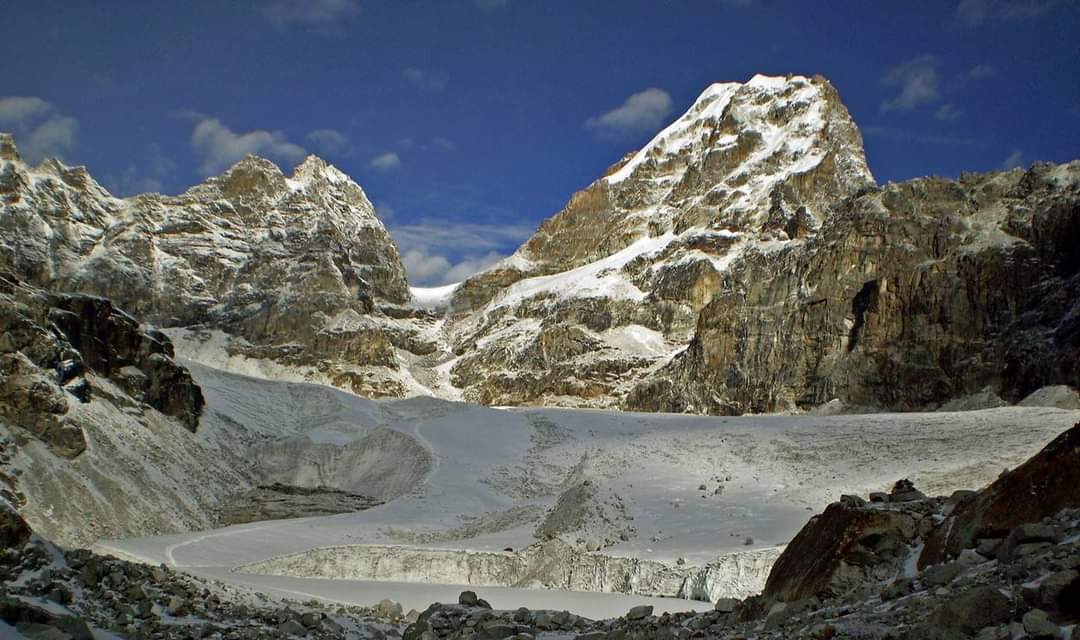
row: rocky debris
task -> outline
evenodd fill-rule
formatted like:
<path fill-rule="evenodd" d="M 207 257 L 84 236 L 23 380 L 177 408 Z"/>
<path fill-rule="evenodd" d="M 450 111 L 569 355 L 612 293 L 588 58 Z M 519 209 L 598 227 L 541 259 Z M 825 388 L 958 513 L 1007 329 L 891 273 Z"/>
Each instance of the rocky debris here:
<path fill-rule="evenodd" d="M 1080 507 L 1080 424 L 1062 434 L 1024 464 L 1006 473 L 980 492 L 963 496 L 947 516 L 946 526 L 936 527 L 934 535 L 930 536 L 919 560 L 920 566 L 927 566 L 958 555 L 964 549 L 979 546 L 981 540 L 1005 540 L 997 551 L 998 557 L 1011 555 L 1019 545 L 1053 541 L 1056 533 L 1036 524 L 1065 507 Z"/>
<path fill-rule="evenodd" d="M 20 514 L 4 499 L 0 499 L 0 548 L 21 548 L 30 538 L 31 530 Z"/>
<path fill-rule="evenodd" d="M 1080 619 L 1080 508 L 1040 506 L 1050 514 L 1012 527 L 996 543 L 964 548 L 956 557 L 919 568 L 916 562 L 925 542 L 951 523 L 947 515 L 983 494 L 1019 487 L 1010 477 L 1063 477 L 1077 470 L 1062 452 L 1066 441 L 1080 430 L 1079 424 L 1033 458 L 981 492 L 961 492 L 949 497 L 922 497 L 911 482 L 903 479 L 872 502 L 848 495 L 811 520 L 776 563 L 764 594 L 740 600 L 722 598 L 711 611 L 655 615 L 651 606 L 633 607 L 622 617 L 595 621 L 563 611 L 496 610 L 472 591 L 463 591 L 454 604 L 433 604 L 422 613 L 403 616 L 399 604 L 385 600 L 369 608 L 328 608 L 317 603 L 277 602 L 193 578 L 164 567 L 136 565 L 82 551 L 58 552 L 39 540 L 0 551 L 0 568 L 5 578 L 0 589 L 0 618 L 22 620 L 38 613 L 9 613 L 6 603 L 14 596 L 21 611 L 48 606 L 51 617 L 39 624 L 84 624 L 129 637 L 188 638 L 194 628 L 204 637 L 241 638 L 292 635 L 316 638 L 361 637 L 401 637 L 407 640 L 565 638 L 596 640 L 651 640 L 659 638 L 807 639 L 850 638 L 905 640 L 968 638 L 1067 638 Z M 596 554 L 585 554 L 572 564 L 580 574 L 620 573 L 622 569 L 589 567 L 579 562 Z"/>
<path fill-rule="evenodd" d="M 813 517 L 794 538 L 772 568 L 764 590 L 765 599 L 786 602 L 809 598 L 827 590 L 844 590 L 847 584 L 858 584 L 875 579 L 883 580 L 893 574 L 904 560 L 908 548 L 917 536 L 917 523 L 934 508 L 931 504 L 906 502 L 872 506 L 845 501 L 830 504 L 822 514 Z"/>
<path fill-rule="evenodd" d="M 605 489 L 592 480 L 586 480 L 569 487 L 560 494 L 555 504 L 545 515 L 535 532 L 537 539 L 546 540 L 558 538 L 591 553 L 637 536 L 632 521 L 621 498 L 610 489 Z"/>
<path fill-rule="evenodd" d="M 0 567 L 5 573 L 0 589 L 0 619 L 28 637 L 93 639 L 95 629 L 123 637 L 172 639 L 209 638 L 244 640 L 267 637 L 299 637 L 328 640 L 349 637 L 370 639 L 386 638 L 388 633 L 400 636 L 401 606 L 386 600 L 372 607 L 334 607 L 314 601 L 302 603 L 272 600 L 263 595 L 197 579 L 164 566 L 147 566 L 98 555 L 85 550 L 61 551 L 45 541 L 37 540 L 0 549 Z"/>
<path fill-rule="evenodd" d="M 275 483 L 256 487 L 232 498 L 221 507 L 218 517 L 218 526 L 225 526 L 259 521 L 328 515 L 361 511 L 383 504 L 382 500 L 327 487 L 308 488 Z"/>

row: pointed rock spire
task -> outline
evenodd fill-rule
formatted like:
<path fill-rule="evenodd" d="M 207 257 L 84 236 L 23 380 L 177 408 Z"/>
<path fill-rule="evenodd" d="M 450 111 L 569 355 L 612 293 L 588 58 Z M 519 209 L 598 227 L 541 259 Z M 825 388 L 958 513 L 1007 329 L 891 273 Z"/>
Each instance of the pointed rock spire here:
<path fill-rule="evenodd" d="M 13 136 L 8 133 L 4 133 L 0 132 L 0 160 L 15 161 L 21 161 Z"/>

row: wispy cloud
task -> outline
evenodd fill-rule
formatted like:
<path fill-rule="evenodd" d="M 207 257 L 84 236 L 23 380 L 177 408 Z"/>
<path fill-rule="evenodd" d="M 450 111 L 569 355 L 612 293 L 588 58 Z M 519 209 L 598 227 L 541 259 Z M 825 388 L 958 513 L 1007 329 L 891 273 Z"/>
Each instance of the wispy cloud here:
<path fill-rule="evenodd" d="M 353 19 L 359 14 L 359 7 L 356 0 L 274 0 L 263 6 L 263 15 L 274 25 L 279 28 L 300 27 L 323 33 L 339 33 L 344 24 Z"/>
<path fill-rule="evenodd" d="M 533 228 L 525 225 L 512 225 L 446 222 L 427 220 L 411 224 L 390 224 L 389 229 L 391 235 L 402 251 L 402 259 L 411 282 L 421 286 L 433 286 L 461 281 L 499 261 L 531 235 Z"/>
<path fill-rule="evenodd" d="M 435 136 L 431 141 L 434 146 L 444 151 L 453 151 L 457 148 L 454 142 L 447 138 L 439 136 Z"/>
<path fill-rule="evenodd" d="M 396 152 L 390 151 L 376 156 L 369 161 L 368 166 L 370 168 L 383 171 L 391 170 L 399 168 L 402 164 L 399 156 Z"/>
<path fill-rule="evenodd" d="M 967 27 L 973 27 L 981 25 L 989 21 L 1016 21 L 1033 19 L 1042 16 L 1057 4 L 1063 4 L 1058 0 L 961 0 L 956 10 L 955 17 L 957 24 Z"/>
<path fill-rule="evenodd" d="M 449 83 L 449 77 L 446 73 L 432 71 L 416 67 L 408 67 L 402 71 L 403 77 L 419 89 L 426 91 L 440 91 L 446 88 Z"/>
<path fill-rule="evenodd" d="M 1012 152 L 1002 163 L 1002 169 L 1008 170 L 1024 166 L 1024 154 L 1018 149 Z"/>
<path fill-rule="evenodd" d="M 649 88 L 627 98 L 622 105 L 605 113 L 589 118 L 585 124 L 586 128 L 594 131 L 602 137 L 613 139 L 619 139 L 645 132 L 654 131 L 660 128 L 666 118 L 673 110 L 672 100 L 668 92 L 658 88 Z"/>
<path fill-rule="evenodd" d="M 307 134 L 305 140 L 308 144 L 321 153 L 325 154 L 336 155 L 347 153 L 351 147 L 349 138 L 344 134 L 334 129 L 317 129 Z"/>
<path fill-rule="evenodd" d="M 270 159 L 293 164 L 302 160 L 306 153 L 304 148 L 289 141 L 282 131 L 259 130 L 237 133 L 225 125 L 218 119 L 204 116 L 197 120 L 191 138 L 191 143 L 194 150 L 200 157 L 199 171 L 206 175 L 214 175 L 222 171 L 249 154 L 264 156 Z"/>
<path fill-rule="evenodd" d="M 149 144 L 145 151 L 142 161 L 135 163 L 131 163 L 120 173 L 107 176 L 104 181 L 106 185 L 113 194 L 124 197 L 144 193 L 164 193 L 164 181 L 176 171 L 176 164 L 164 154 L 159 145 L 155 144 Z"/>
<path fill-rule="evenodd" d="M 967 74 L 970 79 L 975 80 L 979 80 L 994 77 L 999 73 L 995 66 L 987 64 L 978 64 L 971 68 Z"/>
<path fill-rule="evenodd" d="M 924 54 L 890 69 L 881 79 L 881 84 L 886 87 L 894 88 L 899 92 L 892 98 L 881 103 L 880 109 L 882 113 L 895 110 L 910 110 L 936 102 L 941 98 L 940 80 L 937 69 L 937 59 L 934 55 Z"/>
<path fill-rule="evenodd" d="M 385 202 L 380 202 L 374 206 L 377 217 L 385 224 L 397 217 L 397 211 L 389 204 Z"/>
<path fill-rule="evenodd" d="M 21 155 L 30 163 L 38 163 L 44 158 L 53 156 L 60 157 L 74 146 L 78 131 L 78 124 L 75 118 L 63 115 L 54 105 L 38 97 L 14 96 L 0 98 L 0 130 L 7 131 L 14 135 Z"/>
<path fill-rule="evenodd" d="M 950 121 L 958 119 L 963 115 L 963 111 L 955 105 L 950 103 L 947 103 L 940 106 L 935 112 L 934 118 L 939 121 Z"/>
<path fill-rule="evenodd" d="M 986 140 L 967 137 L 919 134 L 890 127 L 872 125 L 862 127 L 862 133 L 867 136 L 871 136 L 906 143 L 914 143 L 926 145 L 961 146 L 977 147 L 986 145 Z"/>

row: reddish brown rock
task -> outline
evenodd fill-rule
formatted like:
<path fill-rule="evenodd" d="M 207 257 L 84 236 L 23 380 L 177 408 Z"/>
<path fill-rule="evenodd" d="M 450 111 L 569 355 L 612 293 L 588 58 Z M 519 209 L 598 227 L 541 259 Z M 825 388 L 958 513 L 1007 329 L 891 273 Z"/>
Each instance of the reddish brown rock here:
<path fill-rule="evenodd" d="M 945 524 L 939 526 L 928 542 L 919 560 L 920 568 L 940 562 L 964 549 L 975 546 L 977 540 L 987 538 L 1007 538 L 1012 530 L 1027 523 L 1034 523 L 1063 509 L 1080 506 L 1080 422 L 1058 437 L 1037 454 L 1022 465 L 1007 473 L 975 495 L 959 503 Z"/>
<path fill-rule="evenodd" d="M 875 561 L 873 549 L 884 539 L 891 538 L 907 542 L 916 536 L 915 518 L 905 511 L 853 506 L 839 502 L 829 505 L 823 513 L 811 519 L 787 547 L 770 572 L 763 595 L 770 601 L 790 602 L 814 596 L 832 590 L 850 567 L 861 566 Z"/>

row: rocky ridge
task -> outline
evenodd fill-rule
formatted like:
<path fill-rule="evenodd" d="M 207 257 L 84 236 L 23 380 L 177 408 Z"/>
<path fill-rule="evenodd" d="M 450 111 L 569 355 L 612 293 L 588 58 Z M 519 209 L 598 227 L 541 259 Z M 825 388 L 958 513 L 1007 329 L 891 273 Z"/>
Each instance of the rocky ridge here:
<path fill-rule="evenodd" d="M 859 133 L 832 86 L 821 77 L 757 78 L 743 84 L 713 84 L 682 117 L 571 200 L 510 258 L 458 286 L 449 306 L 448 333 L 456 356 L 449 374 L 466 399 L 482 403 L 611 406 L 637 410 L 723 414 L 804 410 L 838 399 L 847 406 L 907 410 L 932 407 L 985 390 L 1013 403 L 1046 384 L 1080 385 L 1079 265 L 1074 248 L 1080 241 L 1080 162 L 948 179 L 927 178 L 877 187 L 867 168 Z"/>
<path fill-rule="evenodd" d="M 175 196 L 148 194 L 116 199 L 95 181 L 83 167 L 69 167 L 53 159 L 31 168 L 20 159 L 11 137 L 0 133 L 0 269 L 45 289 L 101 295 L 140 320 L 162 327 L 201 327 L 223 331 L 230 336 L 225 348 L 237 358 L 266 359 L 320 374 L 339 386 L 367 396 L 403 395 L 410 390 L 398 374 L 397 347 L 417 348 L 414 328 L 389 319 L 410 297 L 399 255 L 362 188 L 338 170 L 315 156 L 307 157 L 288 178 L 270 161 L 249 155 L 224 173 Z"/>
<path fill-rule="evenodd" d="M 187 430 L 196 431 L 205 400 L 186 369 L 174 362 L 171 342 L 161 333 L 140 325 L 135 319 L 114 307 L 108 300 L 91 296 L 52 294 L 18 281 L 13 275 L 0 273 L 0 402 L 0 419 L 17 428 L 15 433 L 42 441 L 59 456 L 73 459 L 87 448 L 82 427 L 67 415 L 70 402 L 88 403 L 95 394 L 110 392 L 88 380 L 91 373 L 108 379 L 122 390 L 130 403 L 143 404 L 161 413 L 176 418 Z"/>
<path fill-rule="evenodd" d="M 748 252 L 773 251 L 784 243 L 797 242 L 823 224 L 833 203 L 874 184 L 862 150 L 861 136 L 832 86 L 823 78 L 757 76 L 746 83 L 726 83 L 709 86 L 687 112 L 636 153 L 611 168 L 605 176 L 573 196 L 565 208 L 547 221 L 511 258 L 463 282 L 451 299 L 449 336 L 457 359 L 450 376 L 468 400 L 496 404 L 538 403 L 617 407 L 636 381 L 648 377 L 691 339 L 699 313 L 719 292 L 732 263 Z"/>
<path fill-rule="evenodd" d="M 31 168 L 20 160 L 11 137 L 0 134 L 0 269 L 45 289 L 106 296 L 119 308 L 166 331 L 184 357 L 225 369 L 272 378 L 324 383 L 367 397 L 433 395 L 495 405 L 533 404 L 719 414 L 805 410 L 834 401 L 835 408 L 930 409 L 979 393 L 998 402 L 1014 402 L 1047 385 L 1080 385 L 1080 267 L 1073 249 L 1080 240 L 1080 164 L 1036 165 L 1029 169 L 877 186 L 869 170 L 858 130 L 831 83 L 819 76 L 755 77 L 744 83 L 718 83 L 707 88 L 686 113 L 575 196 L 511 257 L 458 285 L 441 305 L 411 294 L 397 250 L 362 189 L 337 169 L 311 156 L 286 177 L 272 162 L 252 157 L 176 197 L 152 194 L 116 199 L 81 169 L 50 160 Z"/>

